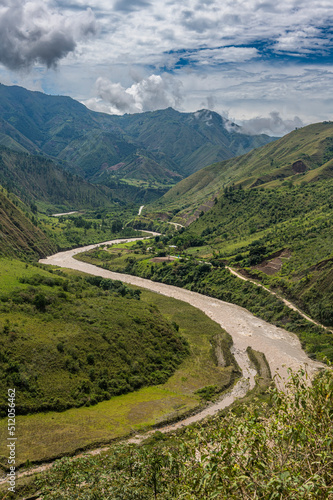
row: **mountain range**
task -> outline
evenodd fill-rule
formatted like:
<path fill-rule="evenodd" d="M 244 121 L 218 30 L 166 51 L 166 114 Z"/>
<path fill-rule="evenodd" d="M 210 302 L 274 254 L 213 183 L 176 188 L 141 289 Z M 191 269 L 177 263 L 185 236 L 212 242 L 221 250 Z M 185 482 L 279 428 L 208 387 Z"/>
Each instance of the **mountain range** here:
<path fill-rule="evenodd" d="M 166 419 L 178 418 L 213 399 L 239 376 L 230 349 L 233 340 L 219 325 L 190 305 L 151 291 L 134 289 L 118 281 L 36 263 L 39 258 L 61 250 L 137 235 L 136 229 L 156 229 L 164 235 L 119 245 L 102 245 L 79 259 L 108 269 L 180 287 L 243 307 L 271 324 L 295 333 L 310 358 L 333 363 L 333 122 L 324 122 L 298 129 L 279 139 L 241 134 L 241 129 L 213 112 L 180 113 L 170 108 L 136 115 L 111 116 L 93 112 L 69 98 L 42 94 L 15 87 L 0 86 L 0 380 L 2 398 L 0 405 L 1 442 L 8 440 L 8 387 L 17 388 L 15 406 L 22 437 L 15 465 L 43 462 L 112 440 Z M 227 499 L 232 484 L 237 485 L 232 498 L 239 498 L 253 473 L 257 485 L 248 492 L 260 491 L 262 499 L 282 488 L 286 495 L 318 495 L 323 499 L 331 484 L 330 424 L 332 412 L 332 370 L 322 371 L 311 387 L 294 372 L 290 375 L 295 391 L 285 395 L 272 388 L 270 400 L 266 390 L 272 379 L 265 355 L 248 347 L 242 354 L 257 371 L 256 384 L 239 407 L 236 401 L 231 411 L 181 432 L 181 441 L 156 433 L 144 444 L 118 447 L 87 464 L 87 457 L 72 463 L 67 456 L 52 469 L 49 476 L 17 476 L 17 493 L 24 499 L 63 493 L 75 497 L 97 491 L 100 496 L 129 493 L 141 499 L 144 485 L 149 499 L 162 494 L 175 498 L 199 489 L 194 476 L 211 489 L 200 498 L 216 498 L 225 484 Z M 267 435 L 267 421 L 274 422 L 264 459 L 258 432 L 261 423 L 263 440 Z M 241 443 L 235 459 L 245 456 L 243 477 L 232 459 L 235 439 Z M 286 449 L 292 452 L 290 428 L 297 446 L 295 456 L 286 462 Z M 3 447 L 0 454 L 0 466 L 6 474 L 9 461 Z M 262 463 L 272 463 L 277 455 L 280 462 L 270 476 Z M 203 468 L 198 467 L 197 454 L 201 436 Z M 8 497 L 7 483 L 1 482 L 0 497 Z M 207 450 L 207 442 L 216 436 L 216 446 Z M 253 336 L 261 324 L 253 317 Z M 96 483 L 102 469 L 107 482 Z M 235 329 L 242 328 L 242 320 L 235 317 Z M 227 436 L 225 454 L 221 446 L 222 436 Z M 38 428 L 40 447 L 33 446 Z M 222 450 L 217 465 L 215 449 Z M 193 467 L 186 477 L 188 466 L 193 457 Z M 217 486 L 216 466 L 222 479 Z M 257 491 L 258 477 L 264 486 Z M 310 481 L 322 488 L 315 491 Z M 50 216 L 54 211 L 69 213 Z M 271 454 L 272 435 L 276 442 Z M 286 298 L 296 306 L 287 307 Z M 245 478 L 239 490 L 239 477 Z M 280 463 L 287 464 L 282 473 Z"/>
<path fill-rule="evenodd" d="M 93 183 L 101 183 L 117 190 L 120 196 L 132 200 L 137 197 L 139 202 L 159 197 L 173 185 L 200 169 L 214 162 L 228 159 L 247 152 L 256 147 L 269 143 L 275 139 L 265 135 L 247 135 L 242 133 L 240 127 L 223 118 L 215 112 L 203 110 L 192 113 L 181 113 L 171 108 L 162 110 L 131 115 L 115 116 L 94 112 L 88 109 L 82 104 L 68 97 L 47 95 L 40 92 L 32 92 L 20 87 L 0 85 L 0 144 L 17 152 L 39 155 L 54 161 L 63 168 Z"/>

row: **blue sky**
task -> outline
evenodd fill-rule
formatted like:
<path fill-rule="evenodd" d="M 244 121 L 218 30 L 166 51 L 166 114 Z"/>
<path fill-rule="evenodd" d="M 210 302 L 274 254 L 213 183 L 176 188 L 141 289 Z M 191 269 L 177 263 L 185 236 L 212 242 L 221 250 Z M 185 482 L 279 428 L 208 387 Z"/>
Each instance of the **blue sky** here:
<path fill-rule="evenodd" d="M 171 106 L 180 111 L 193 111 L 203 108 L 210 108 L 241 125 L 250 133 L 265 132 L 279 136 L 304 124 L 333 119 L 333 48 L 333 5 L 331 0 L 226 0 L 185 0 L 180 3 L 173 0 L 70 0 L 0 0 L 0 83 L 15 84 L 52 94 L 68 95 L 79 100 L 94 110 L 117 114 L 147 111 Z"/>

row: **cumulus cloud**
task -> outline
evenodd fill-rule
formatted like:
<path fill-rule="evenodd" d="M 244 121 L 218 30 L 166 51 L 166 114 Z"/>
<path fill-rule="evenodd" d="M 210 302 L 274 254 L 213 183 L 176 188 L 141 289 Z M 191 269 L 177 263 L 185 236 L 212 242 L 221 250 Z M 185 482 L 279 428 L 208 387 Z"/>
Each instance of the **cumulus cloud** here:
<path fill-rule="evenodd" d="M 171 106 L 179 106 L 182 100 L 181 87 L 181 83 L 176 79 L 169 75 L 162 76 L 153 74 L 147 78 L 138 81 L 128 88 L 123 87 L 120 83 L 114 83 L 106 78 L 98 78 L 96 82 L 96 89 L 98 97 L 88 100 L 83 104 L 96 111 L 107 112 L 113 114 L 133 113 L 165 108 Z"/>
<path fill-rule="evenodd" d="M 272 111 L 268 117 L 256 117 L 242 122 L 242 126 L 238 130 L 239 132 L 244 133 L 251 135 L 262 134 L 262 133 L 267 134 L 273 136 L 282 136 L 294 129 L 301 127 L 304 125 L 301 119 L 297 115 L 292 119 L 283 119 L 277 111 Z"/>
<path fill-rule="evenodd" d="M 56 65 L 59 60 L 75 50 L 77 41 L 97 32 L 96 20 L 90 9 L 77 15 L 65 16 L 58 12 L 49 10 L 47 3 L 36 0 L 0 0 L 0 62 L 9 69 L 13 70 L 30 68 L 34 63 L 39 63 L 49 68 Z"/>

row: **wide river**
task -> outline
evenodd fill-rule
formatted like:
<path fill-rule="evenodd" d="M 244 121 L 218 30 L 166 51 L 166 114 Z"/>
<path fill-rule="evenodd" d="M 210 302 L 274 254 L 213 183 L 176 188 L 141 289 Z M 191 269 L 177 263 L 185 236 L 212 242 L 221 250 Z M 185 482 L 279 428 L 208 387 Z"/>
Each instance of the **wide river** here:
<path fill-rule="evenodd" d="M 132 238 L 130 239 L 119 239 L 61 252 L 41 260 L 41 263 L 69 268 L 91 274 L 122 281 L 126 283 L 138 286 L 188 303 L 200 309 L 229 333 L 232 337 L 234 345 L 233 351 L 246 379 L 250 379 L 250 386 L 253 386 L 253 370 L 249 370 L 248 358 L 246 354 L 246 349 L 249 345 L 254 349 L 264 353 L 269 364 L 272 375 L 278 372 L 284 381 L 288 377 L 287 368 L 298 369 L 306 365 L 310 376 L 323 365 L 310 359 L 303 350 L 297 336 L 281 328 L 274 326 L 255 316 L 242 307 L 197 293 L 173 286 L 130 275 L 108 271 L 93 265 L 75 260 L 74 256 L 98 246 L 136 240 L 142 238 Z"/>

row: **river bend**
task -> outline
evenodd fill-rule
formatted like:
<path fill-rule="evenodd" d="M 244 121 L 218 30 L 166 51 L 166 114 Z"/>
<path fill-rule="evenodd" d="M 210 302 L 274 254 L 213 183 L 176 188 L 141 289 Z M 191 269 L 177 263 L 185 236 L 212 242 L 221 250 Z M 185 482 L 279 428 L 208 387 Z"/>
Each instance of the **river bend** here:
<path fill-rule="evenodd" d="M 270 324 L 252 314 L 242 307 L 184 289 L 138 277 L 106 270 L 93 265 L 76 260 L 73 256 L 101 245 L 114 244 L 136 240 L 142 238 L 132 238 L 128 239 L 120 239 L 61 252 L 41 260 L 40 263 L 68 268 L 103 277 L 121 281 L 134 285 L 186 302 L 200 309 L 229 333 L 233 338 L 235 356 L 243 372 L 243 376 L 250 381 L 250 388 L 254 384 L 253 370 L 250 370 L 244 354 L 248 346 L 256 350 L 264 353 L 269 364 L 272 375 L 279 373 L 283 381 L 288 378 L 287 368 L 298 369 L 306 365 L 310 376 L 319 368 L 323 366 L 321 363 L 311 360 L 303 350 L 297 336 L 283 329 Z"/>

